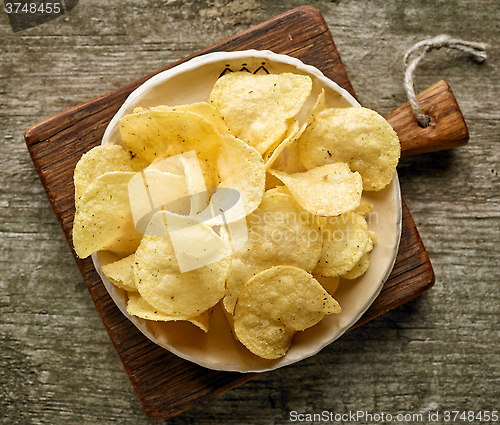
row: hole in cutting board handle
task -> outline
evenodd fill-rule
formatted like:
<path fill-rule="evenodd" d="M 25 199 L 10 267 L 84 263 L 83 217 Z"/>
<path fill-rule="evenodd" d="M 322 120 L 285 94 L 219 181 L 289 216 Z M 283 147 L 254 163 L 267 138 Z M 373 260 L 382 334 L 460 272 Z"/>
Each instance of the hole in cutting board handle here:
<path fill-rule="evenodd" d="M 401 157 L 446 150 L 465 145 L 469 139 L 469 133 L 464 119 L 457 102 L 449 86 L 445 81 L 441 80 L 419 94 L 417 98 L 424 114 L 430 117 L 430 124 L 426 127 L 421 127 L 414 115 L 411 106 L 408 102 L 390 114 L 385 117 L 397 133 L 401 143 Z"/>

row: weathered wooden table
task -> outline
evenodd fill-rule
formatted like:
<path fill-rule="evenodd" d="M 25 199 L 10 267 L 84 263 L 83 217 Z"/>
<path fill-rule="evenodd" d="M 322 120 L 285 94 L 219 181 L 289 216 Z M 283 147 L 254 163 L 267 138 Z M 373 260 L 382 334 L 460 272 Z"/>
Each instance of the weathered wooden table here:
<path fill-rule="evenodd" d="M 329 27 L 360 103 L 386 115 L 407 101 L 402 86 L 402 59 L 406 50 L 420 40 L 443 33 L 488 44 L 488 61 L 479 65 L 460 52 L 444 50 L 431 53 L 417 69 L 416 88 L 421 90 L 444 78 L 453 89 L 469 127 L 471 141 L 465 146 L 454 150 L 402 159 L 399 170 L 402 192 L 431 259 L 436 276 L 435 286 L 423 295 L 349 333 L 317 355 L 296 365 L 259 376 L 171 419 L 167 423 L 227 424 L 254 424 L 339 421 L 335 414 L 352 413 L 363 423 L 383 422 L 376 415 L 391 415 L 401 423 L 430 422 L 429 415 L 439 411 L 439 422 L 446 420 L 445 411 L 476 412 L 473 422 L 467 412 L 464 423 L 479 423 L 479 412 L 499 410 L 499 294 L 497 266 L 500 262 L 499 106 L 500 78 L 498 70 L 500 31 L 498 27 L 500 4 L 494 2 L 456 1 L 443 3 L 358 0 L 353 2 L 309 2 L 321 11 Z M 0 248 L 0 419 L 9 424 L 148 423 L 78 270 L 27 151 L 22 135 L 26 128 L 65 109 L 122 86 L 245 29 L 301 5 L 293 1 L 154 2 L 146 4 L 111 1 L 104 4 L 92 0 L 82 2 L 66 15 L 33 29 L 12 34 L 6 13 L 0 14 L 0 119 Z"/>

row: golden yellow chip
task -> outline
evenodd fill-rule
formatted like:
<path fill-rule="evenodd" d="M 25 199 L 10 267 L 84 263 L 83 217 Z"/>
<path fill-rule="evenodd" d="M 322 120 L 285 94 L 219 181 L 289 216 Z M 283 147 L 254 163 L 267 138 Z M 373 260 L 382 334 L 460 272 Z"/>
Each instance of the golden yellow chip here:
<path fill-rule="evenodd" d="M 130 292 L 128 295 L 127 310 L 129 314 L 148 320 L 169 322 L 172 321 L 180 321 L 185 320 L 190 322 L 198 327 L 205 332 L 208 332 L 210 323 L 211 313 L 211 309 L 210 309 L 195 317 L 191 318 L 173 317 L 161 312 L 148 304 L 140 294 L 136 292 Z"/>
<path fill-rule="evenodd" d="M 158 111 L 150 110 L 127 115 L 120 120 L 120 132 L 122 140 L 126 148 L 139 157 L 150 163 L 158 158 L 174 156 L 194 150 L 199 160 L 212 164 L 216 161 L 221 141 L 221 134 L 207 119 L 196 113 L 185 111 Z"/>
<path fill-rule="evenodd" d="M 86 258 L 95 251 L 108 250 L 122 252 L 128 254 L 133 253 L 140 243 L 142 236 L 135 228 L 128 196 L 128 183 L 135 173 L 129 172 L 114 171 L 105 173 L 98 177 L 87 189 L 81 197 L 77 205 L 73 225 L 73 244 L 77 255 L 81 258 Z"/>
<path fill-rule="evenodd" d="M 307 127 L 312 121 L 314 119 L 314 115 L 327 108 L 324 89 L 322 90 L 317 99 L 315 104 L 307 113 L 304 123 L 298 129 L 298 122 L 295 128 L 290 127 L 288 136 L 274 149 L 271 148 L 265 155 L 264 158 L 266 162 L 266 169 L 272 168 L 276 170 L 283 171 L 289 174 L 306 171 L 307 170 L 300 160 L 298 148 L 298 140 Z"/>
<path fill-rule="evenodd" d="M 338 287 L 340 282 L 340 278 L 338 276 L 332 277 L 325 277 L 318 275 L 313 275 L 313 276 L 322 286 L 329 294 L 333 297 Z"/>
<path fill-rule="evenodd" d="M 306 125 L 305 123 L 293 137 L 285 141 L 274 151 L 266 164 L 266 170 L 272 169 L 285 172 L 289 174 L 295 174 L 295 173 L 307 171 L 307 168 L 302 163 L 300 159 L 298 147 L 298 140 L 300 139 L 300 135 L 305 131 Z"/>
<path fill-rule="evenodd" d="M 129 291 L 137 291 L 134 272 L 135 254 L 132 254 L 120 260 L 101 266 L 101 271 L 107 279 L 117 287 Z"/>
<path fill-rule="evenodd" d="M 345 273 L 341 276 L 342 278 L 352 280 L 357 278 L 363 275 L 368 270 L 370 262 L 370 253 L 372 250 L 377 239 L 375 233 L 369 230 L 369 240 L 365 249 L 364 253 L 361 257 L 359 261 L 352 269 Z"/>
<path fill-rule="evenodd" d="M 381 115 L 370 109 L 357 107 L 349 108 L 334 108 L 326 109 L 314 116 L 314 120 L 303 133 L 298 142 L 300 158 L 303 164 L 309 169 L 328 164 L 339 162 L 346 162 L 352 170 L 360 173 L 363 180 L 363 186 L 365 190 L 380 190 L 390 183 L 396 170 L 401 151 L 400 144 L 397 134 L 391 126 Z"/>
<path fill-rule="evenodd" d="M 241 140 L 231 135 L 222 135 L 222 143 L 216 166 L 218 182 L 217 183 L 217 188 L 221 188 L 232 189 L 238 192 L 241 198 L 242 207 L 246 216 L 254 211 L 260 204 L 265 190 L 265 178 L 266 174 L 263 160 L 260 154 L 253 148 Z M 240 219 L 245 217 L 236 215 L 232 218 Z"/>
<path fill-rule="evenodd" d="M 368 270 L 369 264 L 369 253 L 364 253 L 361 257 L 358 263 L 350 270 L 341 276 L 342 278 L 350 280 L 353 280 L 361 276 Z"/>
<path fill-rule="evenodd" d="M 275 145 L 270 147 L 263 155 L 263 157 L 265 164 L 266 170 L 272 167 L 274 163 L 281 154 L 287 147 L 288 145 L 292 143 L 300 136 L 299 131 L 300 133 L 301 128 L 296 120 L 288 127 L 288 128 L 284 136 L 283 140 L 278 141 Z"/>
<path fill-rule="evenodd" d="M 362 200 L 359 206 L 353 210 L 355 212 L 360 215 L 366 220 L 368 221 L 369 219 L 370 214 L 372 213 L 374 209 L 374 205 L 372 203 Z"/>
<path fill-rule="evenodd" d="M 276 177 L 271 174 L 267 173 L 266 174 L 265 189 L 266 191 L 280 186 L 284 186 L 282 181 Z"/>
<path fill-rule="evenodd" d="M 325 216 L 336 216 L 356 208 L 360 203 L 362 191 L 362 184 L 360 175 L 356 172 L 352 173 L 346 163 L 336 163 L 315 168 L 301 173 L 297 173 L 289 175 L 285 172 L 271 169 L 268 172 L 281 180 L 287 187 L 298 203 L 306 210 L 316 215 Z"/>
<path fill-rule="evenodd" d="M 337 301 L 330 296 L 312 275 L 300 268 L 288 266 L 277 266 L 263 271 L 247 281 L 241 290 L 236 304 L 234 318 L 234 329 L 238 340 L 253 353 L 267 359 L 275 359 L 284 356 L 289 348 L 295 332 L 304 330 L 316 324 L 327 314 L 339 313 L 341 309 Z"/>
<path fill-rule="evenodd" d="M 262 154 L 277 142 L 282 139 L 288 128 L 289 124 L 300 111 L 311 92 L 312 86 L 311 77 L 288 73 L 278 74 L 256 75 L 245 72 L 234 72 L 222 76 L 216 83 L 209 97 L 209 103 L 219 109 L 225 121 L 236 136 L 249 144 Z"/>
<path fill-rule="evenodd" d="M 273 146 L 265 153 L 264 158 L 266 165 L 266 169 L 272 168 L 289 173 L 297 172 L 307 170 L 302 165 L 298 165 L 299 161 L 298 150 L 297 143 L 300 137 L 307 127 L 312 121 L 314 116 L 327 107 L 324 90 L 322 90 L 318 97 L 314 106 L 307 112 L 305 120 L 301 127 L 296 120 L 289 128 L 283 141 L 276 146 Z"/>
<path fill-rule="evenodd" d="M 226 280 L 230 264 L 228 244 L 210 228 L 202 223 L 198 223 L 191 217 L 176 217 L 161 211 L 153 216 L 150 225 L 135 254 L 136 258 L 134 269 L 137 288 L 144 300 L 154 308 L 172 317 L 193 318 L 217 304 L 224 294 Z M 184 272 L 180 271 L 184 266 L 188 270 Z M 220 261 L 212 261 L 221 257 Z M 220 257 L 213 257 L 214 253 Z"/>
<path fill-rule="evenodd" d="M 230 130 L 219 111 L 211 105 L 205 102 L 198 102 L 198 103 L 176 106 L 173 107 L 161 105 L 149 108 L 150 110 L 163 111 L 186 111 L 198 114 L 202 116 L 212 123 L 221 133 L 233 134 Z"/>
<path fill-rule="evenodd" d="M 333 277 L 343 275 L 354 267 L 360 260 L 365 251 L 370 238 L 366 221 L 359 215 L 351 211 L 336 217 L 328 217 L 320 219 L 323 241 L 323 247 L 321 257 L 316 267 L 313 271 L 313 274 L 328 277 Z"/>
<path fill-rule="evenodd" d="M 189 213 L 189 194 L 186 182 L 185 176 L 162 171 L 155 168 L 148 167 L 143 172 L 135 174 L 129 181 L 128 192 L 133 220 L 137 231 L 143 234 L 146 234 L 146 229 L 154 213 L 161 209 L 165 209 L 175 213 Z"/>
<path fill-rule="evenodd" d="M 227 282 L 227 290 L 223 302 L 227 311 L 232 313 L 240 289 L 245 282 L 254 275 L 268 268 L 279 265 L 287 265 L 299 267 L 307 271 L 312 271 L 318 262 L 321 254 L 322 244 L 319 226 L 313 222 L 312 216 L 300 207 L 291 195 L 275 189 L 266 192 L 258 209 L 247 217 L 248 241 L 232 257 L 232 262 Z"/>
<path fill-rule="evenodd" d="M 281 154 L 277 157 L 272 166 L 275 169 L 279 171 L 283 171 L 289 174 L 293 174 L 301 172 L 307 171 L 306 167 L 302 163 L 300 159 L 298 148 L 298 138 L 294 138 L 294 140 L 290 143 L 287 146 Z"/>
<path fill-rule="evenodd" d="M 105 146 L 96 146 L 82 156 L 75 167 L 74 174 L 75 196 L 75 202 L 77 203 L 84 192 L 91 183 L 98 177 L 106 172 L 115 171 L 139 171 L 147 165 L 137 157 L 135 157 L 129 152 L 119 145 L 107 145 Z"/>

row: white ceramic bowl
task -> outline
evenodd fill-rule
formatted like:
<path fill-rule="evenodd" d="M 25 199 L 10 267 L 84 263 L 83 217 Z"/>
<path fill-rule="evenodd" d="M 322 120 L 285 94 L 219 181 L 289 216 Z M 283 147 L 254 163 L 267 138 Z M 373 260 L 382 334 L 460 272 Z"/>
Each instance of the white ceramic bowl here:
<path fill-rule="evenodd" d="M 100 271 L 100 265 L 117 259 L 105 254 L 92 254 L 93 261 L 109 293 L 124 315 L 128 317 L 146 337 L 177 355 L 205 367 L 217 370 L 247 372 L 263 372 L 291 364 L 312 356 L 337 339 L 348 329 L 355 324 L 376 298 L 394 265 L 399 245 L 402 217 L 400 190 L 396 174 L 391 184 L 380 192 L 364 192 L 363 198 L 375 204 L 374 214 L 370 216 L 369 228 L 377 233 L 378 240 L 370 256 L 370 267 L 364 275 L 348 284 L 341 284 L 335 295 L 342 308 L 341 314 L 327 316 L 317 325 L 297 334 L 289 351 L 284 357 L 271 361 L 262 359 L 254 355 L 234 339 L 221 307 L 214 308 L 209 332 L 205 333 L 190 323 L 184 322 L 151 322 L 129 315 L 126 309 L 127 295 L 108 281 Z M 214 83 L 226 68 L 236 71 L 245 68 L 251 72 L 264 72 L 263 67 L 270 73 L 290 72 L 309 75 L 313 81 L 313 94 L 304 109 L 312 106 L 320 90 L 324 87 L 328 106 L 333 107 L 361 106 L 349 93 L 327 78 L 316 68 L 309 66 L 294 58 L 267 51 L 248 51 L 212 53 L 198 57 L 156 75 L 135 90 L 128 98 L 111 121 L 103 137 L 102 144 L 121 144 L 118 124 L 121 117 L 132 112 L 134 108 L 140 106 L 146 108 L 159 105 L 181 105 L 207 100 Z"/>

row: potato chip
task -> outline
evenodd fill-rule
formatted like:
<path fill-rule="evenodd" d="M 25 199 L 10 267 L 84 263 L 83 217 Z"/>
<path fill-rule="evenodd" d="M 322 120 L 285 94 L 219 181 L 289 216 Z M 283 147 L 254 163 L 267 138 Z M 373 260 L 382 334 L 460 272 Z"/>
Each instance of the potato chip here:
<path fill-rule="evenodd" d="M 266 191 L 280 186 L 284 186 L 282 181 L 276 177 L 271 174 L 267 173 L 266 174 L 265 189 Z"/>
<path fill-rule="evenodd" d="M 211 309 L 210 309 L 195 317 L 191 318 L 172 317 L 150 306 L 138 292 L 131 292 L 128 294 L 127 311 L 128 313 L 146 320 L 167 322 L 185 320 L 190 322 L 198 327 L 205 332 L 208 332 L 210 323 L 211 313 Z"/>
<path fill-rule="evenodd" d="M 344 279 L 352 280 L 356 279 L 364 274 L 368 270 L 369 264 L 369 254 L 368 252 L 363 254 L 358 262 L 352 269 L 340 276 Z"/>
<path fill-rule="evenodd" d="M 164 209 L 176 213 L 189 213 L 189 194 L 186 182 L 185 176 L 162 171 L 158 169 L 149 167 L 140 173 L 136 173 L 130 180 L 128 186 L 128 192 L 133 220 L 136 230 L 144 235 L 148 225 L 153 215 L 159 210 Z"/>
<path fill-rule="evenodd" d="M 341 276 L 342 278 L 352 280 L 357 278 L 363 275 L 368 270 L 370 261 L 370 253 L 373 248 L 377 238 L 374 232 L 369 231 L 369 240 L 365 249 L 365 251 L 358 263 L 350 270 Z"/>
<path fill-rule="evenodd" d="M 279 194 L 285 194 L 291 196 L 293 200 L 294 199 L 289 190 L 286 185 L 279 185 L 281 186 L 277 186 L 274 188 L 266 190 L 266 191 L 265 195 L 269 196 Z M 311 220 L 315 221 L 315 219 L 313 215 L 311 215 Z M 302 210 L 303 212 L 306 210 Z"/>
<path fill-rule="evenodd" d="M 73 244 L 77 255 L 81 258 L 86 258 L 95 251 L 106 250 L 117 251 L 130 254 L 134 252 L 143 236 L 135 228 L 129 203 L 128 188 L 128 183 L 135 173 L 131 172 L 114 171 L 105 173 L 98 177 L 87 189 L 81 197 L 77 205 L 73 225 Z"/>
<path fill-rule="evenodd" d="M 132 254 L 120 260 L 101 266 L 101 271 L 108 280 L 117 287 L 129 291 L 137 291 L 134 272 L 135 254 Z"/>
<path fill-rule="evenodd" d="M 309 169 L 328 164 L 343 162 L 347 163 L 353 171 L 359 172 L 362 177 L 364 189 L 375 191 L 380 190 L 390 183 L 396 170 L 401 150 L 398 136 L 391 126 L 381 115 L 370 109 L 359 107 L 335 108 L 326 109 L 314 116 L 314 120 L 303 133 L 298 142 L 299 152 L 302 163 Z"/>
<path fill-rule="evenodd" d="M 275 170 L 283 171 L 289 174 L 295 174 L 295 173 L 307 171 L 306 167 L 302 163 L 300 159 L 298 148 L 298 139 L 294 138 L 292 142 L 288 144 L 286 148 L 276 159 L 273 164 L 272 168 L 277 169 Z"/>
<path fill-rule="evenodd" d="M 224 229 L 220 229 L 218 234 L 210 227 L 195 218 L 188 216 L 181 216 L 163 211 L 158 213 L 156 218 L 161 220 L 161 224 L 168 229 L 168 234 L 175 253 L 178 266 L 181 273 L 183 273 L 203 267 L 203 266 L 215 263 L 228 257 L 232 254 L 232 250 Z M 147 234 L 163 235 L 165 233 L 158 233 L 156 232 Z M 151 220 L 154 224 L 155 217 Z M 156 224 L 151 227 L 158 227 Z"/>
<path fill-rule="evenodd" d="M 305 121 L 300 127 L 297 121 L 292 124 L 287 131 L 284 140 L 276 146 L 273 146 L 265 153 L 264 158 L 266 165 L 266 169 L 273 168 L 289 173 L 294 172 L 303 171 L 307 170 L 302 166 L 298 166 L 297 162 L 300 162 L 298 154 L 297 142 L 302 134 L 313 119 L 314 115 L 325 109 L 327 107 L 326 102 L 324 88 L 319 95 L 314 106 L 307 112 Z M 279 157 L 280 161 L 275 165 Z"/>
<path fill-rule="evenodd" d="M 313 276 L 329 294 L 329 295 L 333 297 L 338 287 L 340 282 L 340 278 L 338 276 L 330 277 L 325 277 L 318 275 L 313 275 Z"/>
<path fill-rule="evenodd" d="M 236 190 L 240 195 L 245 215 L 249 214 L 255 210 L 261 202 L 265 191 L 265 178 L 266 174 L 262 157 L 256 150 L 241 140 L 231 135 L 223 135 L 223 141 L 217 161 L 216 167 L 218 180 L 217 184 L 217 188 L 228 188 Z M 236 220 L 244 217 L 234 217 Z"/>
<path fill-rule="evenodd" d="M 290 194 L 282 193 L 278 190 L 274 189 L 266 192 L 258 209 L 247 217 L 248 239 L 245 245 L 232 255 L 232 262 L 227 282 L 227 290 L 223 301 L 225 309 L 232 313 L 240 289 L 245 282 L 254 275 L 268 268 L 279 265 L 287 265 L 299 267 L 307 271 L 312 271 L 318 262 L 321 254 L 322 246 L 319 227 L 308 213 L 299 206 Z"/>
<path fill-rule="evenodd" d="M 209 191 L 207 188 L 202 169 L 194 151 L 192 151 L 182 155 L 182 162 L 184 169 L 184 173 L 189 194 L 190 202 L 189 216 L 195 216 L 205 209 L 209 204 Z"/>
<path fill-rule="evenodd" d="M 254 75 L 246 72 L 233 72 L 225 75 L 218 79 L 209 97 L 209 103 L 218 109 L 235 136 L 245 141 L 262 154 L 277 142 L 282 139 L 288 128 L 289 124 L 299 113 L 312 90 L 312 81 L 310 77 L 291 73 Z"/>
<path fill-rule="evenodd" d="M 301 173 L 297 173 L 289 175 L 285 172 L 271 169 L 268 172 L 281 180 L 287 187 L 298 203 L 306 210 L 316 215 L 325 216 L 335 216 L 356 208 L 360 203 L 362 191 L 362 184 L 360 175 L 356 172 L 352 173 L 346 163 L 336 163 L 315 168 Z"/>
<path fill-rule="evenodd" d="M 217 304 L 224 294 L 225 290 L 225 284 L 230 264 L 230 258 L 226 257 L 216 262 L 208 262 L 212 259 L 203 258 L 206 253 L 204 247 L 211 247 L 212 251 L 222 251 L 228 249 L 227 242 L 220 237 L 210 228 L 201 223 L 196 226 L 189 225 L 193 222 L 193 217 L 184 217 L 179 219 L 179 224 L 185 219 L 185 227 L 178 229 L 167 227 L 168 214 L 163 211 L 156 213 L 148 227 L 148 234 L 144 236 L 135 254 L 136 258 L 134 269 L 137 288 L 144 300 L 154 308 L 172 317 L 187 318 L 195 317 Z M 180 261 L 196 261 L 200 267 L 181 273 Z M 175 232 L 179 232 L 179 239 L 184 240 L 185 244 L 178 249 L 172 241 Z"/>
<path fill-rule="evenodd" d="M 207 119 L 196 113 L 185 111 L 157 111 L 151 110 L 127 115 L 120 120 L 120 132 L 123 143 L 131 152 L 149 163 L 153 162 L 156 158 L 173 156 L 194 150 L 199 160 L 212 164 L 216 161 L 221 141 L 221 134 Z"/>
<path fill-rule="evenodd" d="M 359 215 L 350 211 L 337 217 L 325 217 L 320 220 L 323 242 L 323 247 L 320 260 L 312 274 L 328 277 L 333 277 L 343 275 L 354 267 L 360 260 L 365 251 L 370 238 L 366 221 Z"/>
<path fill-rule="evenodd" d="M 374 208 L 374 206 L 372 203 L 362 200 L 359 206 L 353 210 L 355 212 L 360 215 L 366 220 L 368 221 L 369 217 L 369 215 L 373 212 Z"/>
<path fill-rule="evenodd" d="M 218 130 L 222 133 L 232 134 L 232 132 L 227 125 L 218 109 L 209 104 L 205 102 L 198 102 L 198 103 L 176 106 L 173 107 L 160 105 L 159 106 L 151 107 L 150 110 L 161 111 L 186 111 L 198 114 L 202 116 L 212 123 L 215 127 Z"/>
<path fill-rule="evenodd" d="M 218 179 L 215 168 L 215 164 L 204 161 L 196 155 L 196 151 L 192 150 L 174 156 L 164 155 L 154 160 L 144 171 L 152 169 L 156 169 L 179 176 L 185 181 L 189 194 L 193 195 L 202 193 L 207 195 L 193 197 L 191 200 L 198 201 L 200 209 L 193 208 L 193 214 L 206 207 L 206 205 L 202 206 L 203 200 L 208 202 L 208 189 L 217 186 Z"/>
<path fill-rule="evenodd" d="M 76 165 L 74 172 L 75 200 L 77 203 L 80 198 L 89 185 L 98 177 L 106 172 L 115 171 L 139 171 L 144 168 L 147 164 L 136 157 L 119 145 L 106 145 L 104 146 L 96 146 L 82 156 Z"/>
<path fill-rule="evenodd" d="M 339 305 L 310 274 L 300 268 L 289 266 L 277 266 L 260 272 L 245 283 L 241 290 L 236 304 L 234 318 L 234 329 L 238 340 L 253 353 L 267 359 L 276 359 L 285 355 L 289 348 L 294 334 L 298 331 L 304 330 L 316 324 L 327 314 L 339 313 L 341 309 Z"/>
<path fill-rule="evenodd" d="M 296 140 L 299 135 L 301 128 L 296 120 L 295 120 L 288 128 L 284 136 L 283 140 L 278 141 L 275 145 L 271 146 L 263 155 L 266 170 L 272 167 L 273 164 L 286 147 L 295 140 Z"/>

